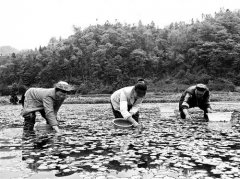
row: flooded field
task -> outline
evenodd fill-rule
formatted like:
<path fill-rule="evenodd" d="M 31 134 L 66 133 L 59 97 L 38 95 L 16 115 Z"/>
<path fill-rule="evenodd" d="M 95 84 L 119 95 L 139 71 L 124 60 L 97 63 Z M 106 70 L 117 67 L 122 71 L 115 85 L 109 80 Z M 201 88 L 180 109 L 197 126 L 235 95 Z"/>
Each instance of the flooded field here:
<path fill-rule="evenodd" d="M 59 119 L 60 127 L 64 130 L 64 134 L 60 136 L 49 133 L 44 130 L 40 130 L 31 135 L 22 133 L 22 120 L 19 115 L 21 110 L 21 106 L 4 105 L 0 107 L 0 174 L 1 178 L 30 178 L 34 179 L 39 178 L 58 178 L 115 179 L 119 178 L 140 179 L 182 179 L 187 178 L 196 179 L 207 178 L 205 179 L 218 178 L 240 178 L 240 123 L 238 119 L 238 113 L 233 113 L 231 122 L 203 122 L 203 112 L 197 109 L 190 109 L 193 119 L 189 121 L 180 120 L 177 109 L 178 103 L 143 103 L 140 118 L 144 130 L 138 131 L 131 129 L 115 129 L 112 123 L 113 117 L 109 104 L 66 104 L 61 107 L 59 113 Z M 239 103 L 213 103 L 213 108 L 217 111 L 232 111 L 240 108 Z M 38 120 L 40 123 L 45 121 L 38 116 Z"/>

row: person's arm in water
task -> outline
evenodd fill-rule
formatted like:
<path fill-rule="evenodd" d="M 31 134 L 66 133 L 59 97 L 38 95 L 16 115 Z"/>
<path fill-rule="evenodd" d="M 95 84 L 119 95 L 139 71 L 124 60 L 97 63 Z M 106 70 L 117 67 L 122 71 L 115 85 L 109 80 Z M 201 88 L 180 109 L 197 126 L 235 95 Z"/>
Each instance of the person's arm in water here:
<path fill-rule="evenodd" d="M 128 121 L 132 123 L 134 127 L 138 127 L 139 125 L 139 123 L 135 121 L 132 117 L 133 116 L 131 116 L 127 118 Z"/>
<path fill-rule="evenodd" d="M 192 119 L 188 111 L 189 106 L 188 102 L 190 97 L 191 98 L 190 94 L 188 93 L 187 93 L 182 104 L 183 111 L 184 115 L 185 113 L 186 119 Z"/>
<path fill-rule="evenodd" d="M 61 133 L 61 131 L 58 126 L 52 126 L 52 127 L 57 133 Z"/>
<path fill-rule="evenodd" d="M 57 133 L 60 133 L 61 131 L 58 126 L 57 116 L 56 115 L 54 111 L 53 105 L 53 101 L 51 97 L 45 97 L 43 100 L 43 104 L 45 113 L 46 115 L 46 119 L 48 122 Z"/>
<path fill-rule="evenodd" d="M 129 112 L 131 115 L 135 115 L 139 110 L 140 106 L 141 102 L 142 104 L 143 98 L 140 98 L 136 100 L 131 109 Z"/>
<path fill-rule="evenodd" d="M 132 123 L 134 127 L 135 127 L 139 126 L 138 122 L 137 122 L 133 119 L 131 114 L 129 113 L 128 108 L 127 98 L 123 90 L 120 95 L 120 111 L 124 119 L 125 119 Z"/>
<path fill-rule="evenodd" d="M 184 115 L 185 113 L 186 119 L 192 119 L 189 113 L 187 108 L 184 108 L 183 111 Z"/>

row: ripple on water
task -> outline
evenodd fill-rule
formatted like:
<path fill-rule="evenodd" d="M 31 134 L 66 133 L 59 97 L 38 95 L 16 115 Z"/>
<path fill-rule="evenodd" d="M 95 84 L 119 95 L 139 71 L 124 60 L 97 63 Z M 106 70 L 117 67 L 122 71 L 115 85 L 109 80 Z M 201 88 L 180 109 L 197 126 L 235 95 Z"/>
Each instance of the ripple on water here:
<path fill-rule="evenodd" d="M 166 178 L 209 177 L 216 178 L 223 175 L 239 177 L 239 163 L 240 159 L 238 155 L 240 147 L 239 135 L 239 131 L 237 130 L 238 122 L 233 124 L 226 123 L 216 124 L 203 122 L 202 113 L 198 111 L 194 114 L 194 120 L 190 121 L 179 121 L 179 116 L 171 117 L 159 115 L 159 108 L 146 108 L 146 114 L 141 114 L 141 120 L 144 127 L 142 131 L 114 129 L 111 123 L 111 112 L 108 108 L 100 107 L 95 108 L 89 107 L 85 110 L 72 106 L 69 108 L 65 108 L 61 116 L 61 127 L 66 130 L 65 134 L 61 136 L 57 136 L 47 133 L 39 133 L 23 137 L 21 129 L 6 129 L 0 131 L 0 152 L 6 152 L 9 149 L 20 152 L 20 154 L 12 155 L 3 153 L 1 160 L 8 161 L 15 160 L 21 163 L 23 167 L 30 169 L 33 173 L 30 177 L 46 176 L 69 177 L 89 176 L 102 178 L 108 175 L 111 176 L 125 178 L 158 178 L 162 176 Z M 109 121 L 105 120 L 106 116 L 109 116 Z M 79 114 L 77 118 L 74 117 L 77 112 Z M 177 115 L 174 112 L 170 115 Z"/>

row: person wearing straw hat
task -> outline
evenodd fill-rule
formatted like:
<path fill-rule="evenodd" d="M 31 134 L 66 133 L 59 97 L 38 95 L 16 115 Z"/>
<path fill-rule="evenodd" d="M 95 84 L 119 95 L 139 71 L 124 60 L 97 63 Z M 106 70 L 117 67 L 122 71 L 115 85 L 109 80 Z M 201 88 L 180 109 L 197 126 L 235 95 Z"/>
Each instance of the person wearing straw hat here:
<path fill-rule="evenodd" d="M 210 104 L 209 97 L 210 97 L 209 90 L 206 85 L 202 84 L 197 84 L 197 85 L 189 87 L 187 90 L 185 90 L 180 99 L 179 103 L 179 107 L 180 115 L 182 119 L 191 119 L 191 117 L 188 111 L 189 108 L 198 107 L 204 111 L 204 118 L 207 123 L 208 121 L 208 117 L 207 113 L 208 113 L 212 112 Z"/>
<path fill-rule="evenodd" d="M 117 118 L 123 118 L 129 121 L 133 124 L 134 127 L 140 127 L 139 122 L 139 108 L 146 94 L 147 89 L 147 85 L 143 79 L 139 79 L 137 83 L 133 86 L 130 86 L 122 88 L 114 92 L 111 96 L 111 104 L 113 113 L 116 119 Z"/>
<path fill-rule="evenodd" d="M 33 131 L 36 117 L 36 112 L 40 112 L 40 113 L 44 119 L 45 118 L 47 122 L 57 133 L 61 132 L 58 126 L 57 115 L 57 113 L 59 109 L 63 102 L 66 98 L 67 93 L 71 91 L 72 90 L 72 86 L 68 84 L 69 83 L 62 81 L 58 81 L 60 82 L 56 83 L 54 88 L 29 88 L 24 95 L 25 97 L 23 105 L 23 109 L 21 115 L 23 116 L 24 120 L 24 128 L 23 126 L 24 131 Z"/>

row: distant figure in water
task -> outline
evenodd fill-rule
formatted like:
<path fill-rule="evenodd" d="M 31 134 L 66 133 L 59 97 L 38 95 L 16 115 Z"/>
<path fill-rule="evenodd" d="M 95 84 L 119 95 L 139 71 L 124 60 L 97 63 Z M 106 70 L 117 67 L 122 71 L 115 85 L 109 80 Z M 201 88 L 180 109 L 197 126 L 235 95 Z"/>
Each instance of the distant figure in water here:
<path fill-rule="evenodd" d="M 17 93 L 18 95 L 18 87 L 16 83 L 15 83 L 12 85 L 10 99 L 10 103 L 14 104 L 14 105 L 18 104 L 19 99 L 18 98 Z"/>
<path fill-rule="evenodd" d="M 189 108 L 198 107 L 204 111 L 204 118 L 207 123 L 209 121 L 207 113 L 211 113 L 212 111 L 210 104 L 209 97 L 210 97 L 209 90 L 206 85 L 202 84 L 197 84 L 197 85 L 189 87 L 187 90 L 185 90 L 180 99 L 179 103 L 179 107 L 180 115 L 182 119 L 192 119 L 188 111 Z"/>
<path fill-rule="evenodd" d="M 133 126 L 138 128 L 140 127 L 139 122 L 139 108 L 141 103 L 142 103 L 147 91 L 147 86 L 144 80 L 143 79 L 139 79 L 137 83 L 133 86 L 130 86 L 122 88 L 114 92 L 111 96 L 111 104 L 113 113 L 116 119 L 117 118 L 123 118 L 129 121 L 133 124 Z"/>
<path fill-rule="evenodd" d="M 35 112 L 39 111 L 43 118 L 45 118 L 47 122 L 57 133 L 61 132 L 58 126 L 57 115 L 57 113 L 60 107 L 66 98 L 67 97 L 67 93 L 71 91 L 72 90 L 72 86 L 70 86 L 67 82 L 61 81 L 56 84 L 54 88 L 48 88 L 50 89 L 42 88 L 30 88 L 26 91 L 22 113 L 22 115 L 24 119 L 24 131 L 33 131 L 35 122 L 36 116 Z"/>
<path fill-rule="evenodd" d="M 15 104 L 13 105 L 17 105 L 19 100 L 16 93 L 12 93 L 10 97 L 10 103 Z"/>

